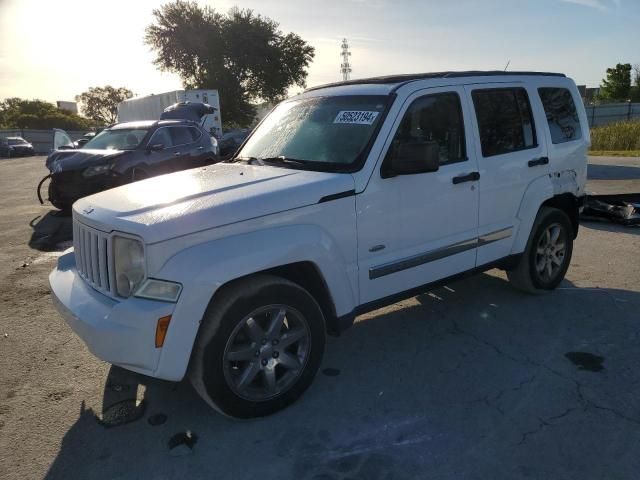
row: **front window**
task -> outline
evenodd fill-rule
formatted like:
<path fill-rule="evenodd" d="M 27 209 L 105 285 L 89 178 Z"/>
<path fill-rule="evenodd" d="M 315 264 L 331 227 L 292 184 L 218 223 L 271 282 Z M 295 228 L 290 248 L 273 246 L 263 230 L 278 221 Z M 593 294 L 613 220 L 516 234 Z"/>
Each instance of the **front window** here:
<path fill-rule="evenodd" d="M 28 143 L 23 139 L 19 138 L 20 139 L 8 139 L 8 144 L 11 145 L 24 145 Z"/>
<path fill-rule="evenodd" d="M 132 150 L 137 148 L 141 143 L 148 131 L 147 129 L 134 128 L 128 129 L 116 129 L 104 130 L 84 145 L 84 149 L 104 149 L 127 150 Z"/>
<path fill-rule="evenodd" d="M 387 96 L 333 96 L 296 99 L 280 104 L 262 123 L 253 134 L 239 153 L 237 158 L 273 159 L 279 157 L 298 161 L 298 165 L 307 165 L 313 169 L 338 171 L 354 169 L 365 152 L 377 127 L 383 120 L 385 108 L 391 97 Z"/>

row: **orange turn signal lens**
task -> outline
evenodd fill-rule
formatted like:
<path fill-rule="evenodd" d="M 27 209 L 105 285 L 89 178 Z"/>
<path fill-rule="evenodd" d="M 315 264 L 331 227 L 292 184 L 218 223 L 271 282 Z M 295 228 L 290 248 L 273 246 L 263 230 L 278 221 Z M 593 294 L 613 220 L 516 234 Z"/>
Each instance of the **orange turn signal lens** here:
<path fill-rule="evenodd" d="M 163 346 L 164 342 L 171 318 L 171 315 L 167 315 L 169 316 L 162 317 L 158 319 L 155 336 L 155 347 L 160 348 Z"/>

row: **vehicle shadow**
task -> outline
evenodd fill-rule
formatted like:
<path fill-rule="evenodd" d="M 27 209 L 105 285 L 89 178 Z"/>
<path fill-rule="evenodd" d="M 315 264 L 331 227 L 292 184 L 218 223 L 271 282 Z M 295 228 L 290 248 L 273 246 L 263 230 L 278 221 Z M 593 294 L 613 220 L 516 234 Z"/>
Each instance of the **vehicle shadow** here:
<path fill-rule="evenodd" d="M 606 219 L 600 220 L 595 219 L 593 220 L 580 219 L 580 228 L 587 228 L 600 231 L 608 232 L 621 233 L 633 235 L 640 235 L 640 225 L 631 225 L 627 226 L 607 221 Z"/>
<path fill-rule="evenodd" d="M 566 281 L 553 293 L 533 297 L 511 289 L 501 272 L 494 271 L 447 286 L 361 317 L 342 338 L 329 340 L 322 368 L 309 391 L 296 404 L 271 417 L 248 421 L 235 421 L 218 414 L 201 401 L 187 382 L 162 382 L 112 367 L 106 380 L 102 402 L 91 409 L 82 404 L 77 422 L 69 429 L 45 478 L 238 478 L 381 479 L 438 478 L 617 478 L 635 463 L 640 449 L 633 409 L 640 391 L 640 373 L 618 367 L 638 362 L 640 338 L 636 320 L 640 297 L 637 292 L 606 289 L 578 288 Z M 112 407 L 128 400 L 131 423 L 107 429 L 103 422 Z M 600 372 L 572 362 L 581 355 L 605 362 Z"/>
<path fill-rule="evenodd" d="M 57 210 L 50 210 L 46 214 L 38 216 L 31 220 L 29 224 L 33 231 L 28 244 L 31 248 L 42 251 L 62 251 L 72 246 L 73 235 L 72 222 L 72 217 L 69 215 Z"/>
<path fill-rule="evenodd" d="M 610 165 L 589 163 L 587 170 L 587 178 L 590 180 L 635 180 L 640 179 L 640 167 L 617 165 Z"/>

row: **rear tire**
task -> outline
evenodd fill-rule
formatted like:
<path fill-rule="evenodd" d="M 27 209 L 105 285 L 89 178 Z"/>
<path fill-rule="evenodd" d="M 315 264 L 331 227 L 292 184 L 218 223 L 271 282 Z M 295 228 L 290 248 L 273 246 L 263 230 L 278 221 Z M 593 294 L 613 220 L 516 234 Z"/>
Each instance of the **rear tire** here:
<path fill-rule="evenodd" d="M 189 373 L 194 388 L 207 403 L 225 415 L 240 418 L 251 418 L 269 415 L 286 407 L 298 399 L 310 385 L 320 365 L 325 345 L 325 326 L 322 311 L 313 297 L 300 286 L 280 277 L 265 275 L 258 275 L 237 282 L 218 294 L 207 309 L 193 350 Z"/>
<path fill-rule="evenodd" d="M 515 268 L 507 271 L 507 276 L 510 282 L 517 288 L 527 293 L 538 294 L 555 289 L 563 279 L 569 267 L 573 248 L 573 227 L 567 214 L 557 208 L 542 207 L 539 212 L 534 223 L 526 248 Z"/>

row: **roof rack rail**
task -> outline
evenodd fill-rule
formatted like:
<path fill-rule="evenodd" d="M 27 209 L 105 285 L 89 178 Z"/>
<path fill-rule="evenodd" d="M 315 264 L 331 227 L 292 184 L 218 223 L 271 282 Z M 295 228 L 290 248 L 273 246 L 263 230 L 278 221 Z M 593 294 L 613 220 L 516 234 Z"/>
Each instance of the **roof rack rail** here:
<path fill-rule="evenodd" d="M 561 73 L 544 72 L 526 71 L 446 71 L 444 72 L 431 72 L 412 74 L 405 74 L 382 76 L 358 79 L 332 83 L 307 88 L 305 92 L 331 87 L 362 84 L 403 84 L 413 81 L 438 78 L 459 78 L 479 76 L 542 76 L 565 77 L 567 76 Z"/>

